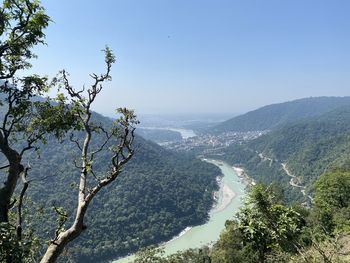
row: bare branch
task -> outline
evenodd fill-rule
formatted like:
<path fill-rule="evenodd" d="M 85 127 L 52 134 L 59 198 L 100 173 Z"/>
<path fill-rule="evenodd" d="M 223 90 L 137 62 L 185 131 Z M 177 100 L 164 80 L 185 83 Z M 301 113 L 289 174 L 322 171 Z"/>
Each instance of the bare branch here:
<path fill-rule="evenodd" d="M 27 146 L 22 149 L 19 155 L 22 157 L 25 152 L 32 149 L 36 149 L 38 148 L 32 145 L 34 144 L 40 140 L 45 134 L 47 132 L 43 131 L 37 134 L 34 133 L 30 134 L 28 138 L 27 139 Z"/>
<path fill-rule="evenodd" d="M 100 180 L 96 175 L 92 168 L 91 167 L 91 171 L 90 171 L 94 178 L 99 184 L 100 182 Z"/>
<path fill-rule="evenodd" d="M 69 139 L 70 137 L 70 141 L 76 144 L 79 150 L 81 151 L 82 150 L 82 146 L 81 148 L 80 144 L 78 140 L 74 138 L 74 134 L 72 133 L 71 132 Z"/>
<path fill-rule="evenodd" d="M 68 93 L 71 97 L 72 98 L 77 98 L 82 105 L 85 106 L 84 99 L 81 94 L 85 91 L 85 87 L 83 86 L 82 90 L 76 91 L 74 89 L 70 84 L 68 77 L 68 73 L 64 70 L 62 70 L 61 73 L 62 73 L 64 88 Z"/>
<path fill-rule="evenodd" d="M 0 166 L 0 170 L 3 169 L 10 167 L 10 164 L 6 165 L 5 165 L 1 167 Z"/>
<path fill-rule="evenodd" d="M 74 160 L 73 162 L 75 167 L 79 169 L 83 169 L 83 166 L 81 166 L 77 164 L 77 160 Z"/>
<path fill-rule="evenodd" d="M 113 133 L 111 133 L 109 134 L 102 126 L 98 126 L 97 128 L 102 131 L 105 135 L 106 139 L 105 140 L 100 146 L 97 150 L 93 151 L 90 155 L 90 159 L 93 160 L 96 154 L 102 151 L 113 136 Z"/>
<path fill-rule="evenodd" d="M 98 184 L 90 190 L 89 194 L 86 196 L 85 200 L 88 204 L 96 194 L 104 187 L 108 185 L 114 181 L 117 178 L 121 171 L 121 167 L 129 161 L 132 157 L 134 153 L 133 149 L 129 151 L 127 156 L 123 157 L 124 158 L 119 161 L 119 154 L 123 151 L 122 150 L 118 150 L 118 152 L 112 157 L 113 166 L 108 176 L 104 179 L 100 180 Z M 114 161 L 118 160 L 117 162 Z"/>

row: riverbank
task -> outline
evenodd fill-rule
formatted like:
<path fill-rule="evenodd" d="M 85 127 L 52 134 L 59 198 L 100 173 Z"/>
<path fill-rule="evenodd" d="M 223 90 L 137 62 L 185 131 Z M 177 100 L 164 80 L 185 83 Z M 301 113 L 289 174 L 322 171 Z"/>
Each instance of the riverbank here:
<path fill-rule="evenodd" d="M 219 238 L 220 234 L 225 227 L 226 220 L 232 219 L 243 203 L 243 199 L 245 195 L 245 190 L 246 186 L 235 171 L 232 166 L 229 165 L 220 161 L 212 160 L 204 160 L 218 166 L 222 172 L 223 176 L 220 181 L 220 190 L 218 196 L 217 204 L 212 209 L 209 214 L 209 220 L 205 224 L 186 229 L 176 236 L 167 242 L 160 244 L 164 249 L 166 255 L 172 254 L 181 251 L 192 248 L 197 248 L 215 243 Z M 114 263 L 125 263 L 132 262 L 135 257 L 134 255 L 114 261 Z"/>
<path fill-rule="evenodd" d="M 236 194 L 231 190 L 227 184 L 223 183 L 222 190 L 222 199 L 220 204 L 215 206 L 213 211 L 215 212 L 219 212 L 223 210 L 232 202 L 233 198 L 235 198 Z"/>
<path fill-rule="evenodd" d="M 237 175 L 242 181 L 246 186 L 246 187 L 250 187 L 256 185 L 256 182 L 251 178 L 248 175 L 243 168 L 232 166 Z"/>
<path fill-rule="evenodd" d="M 162 245 L 167 244 L 181 237 L 186 234 L 186 233 L 192 229 L 192 227 L 186 227 L 185 229 L 181 231 L 178 235 L 174 237 L 170 240 L 160 244 L 160 246 L 164 246 Z"/>

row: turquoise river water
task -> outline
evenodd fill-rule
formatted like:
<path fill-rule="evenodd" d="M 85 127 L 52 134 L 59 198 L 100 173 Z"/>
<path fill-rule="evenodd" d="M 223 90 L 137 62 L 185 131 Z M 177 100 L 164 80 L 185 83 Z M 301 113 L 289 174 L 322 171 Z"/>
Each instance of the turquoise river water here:
<path fill-rule="evenodd" d="M 186 229 L 178 236 L 169 241 L 162 244 L 166 255 L 192 248 L 197 248 L 205 245 L 209 245 L 217 241 L 222 230 L 224 229 L 225 221 L 232 218 L 241 206 L 243 202 L 243 198 L 245 195 L 245 186 L 232 167 L 227 164 L 220 161 L 212 160 L 205 160 L 217 166 L 221 169 L 223 176 L 220 182 L 220 189 L 218 193 L 218 199 L 217 203 L 210 212 L 210 217 L 207 223 L 201 225 Z M 133 261 L 134 257 L 132 254 L 131 256 L 125 257 L 112 262 L 114 263 L 128 263 Z"/>

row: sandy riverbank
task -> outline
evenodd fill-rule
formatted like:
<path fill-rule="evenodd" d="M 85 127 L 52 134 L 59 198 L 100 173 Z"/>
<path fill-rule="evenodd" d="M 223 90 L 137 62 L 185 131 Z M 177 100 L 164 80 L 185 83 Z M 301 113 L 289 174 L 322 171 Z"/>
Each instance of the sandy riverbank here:
<path fill-rule="evenodd" d="M 246 186 L 246 187 L 253 186 L 256 184 L 254 180 L 248 176 L 244 169 L 239 167 L 232 166 L 232 167 L 236 173 L 237 175 L 242 181 Z"/>
<path fill-rule="evenodd" d="M 241 177 L 243 175 L 244 171 L 244 169 L 237 167 L 234 166 L 232 167 L 239 177 Z"/>
<path fill-rule="evenodd" d="M 215 207 L 215 212 L 219 212 L 224 210 L 231 202 L 236 195 L 227 184 L 224 184 L 222 188 L 222 200 L 220 204 L 216 209 Z"/>

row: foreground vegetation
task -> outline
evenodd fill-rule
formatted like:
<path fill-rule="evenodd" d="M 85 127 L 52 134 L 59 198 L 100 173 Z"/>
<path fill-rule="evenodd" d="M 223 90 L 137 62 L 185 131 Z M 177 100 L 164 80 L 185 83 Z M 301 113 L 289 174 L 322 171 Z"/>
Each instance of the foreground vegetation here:
<path fill-rule="evenodd" d="M 226 226 L 217 243 L 211 248 L 206 247 L 199 249 L 193 249 L 164 257 L 161 249 L 149 248 L 139 252 L 135 263 L 147 262 L 162 263 L 185 263 L 189 262 L 198 263 L 208 262 L 217 263 L 242 262 L 266 262 L 315 262 L 338 263 L 350 261 L 350 172 L 344 171 L 337 171 L 323 174 L 315 184 L 315 201 L 313 209 L 306 209 L 300 206 L 288 206 L 284 202 L 280 191 L 271 186 L 258 185 L 252 188 L 244 206 L 237 214 L 235 219 L 226 222 Z"/>

